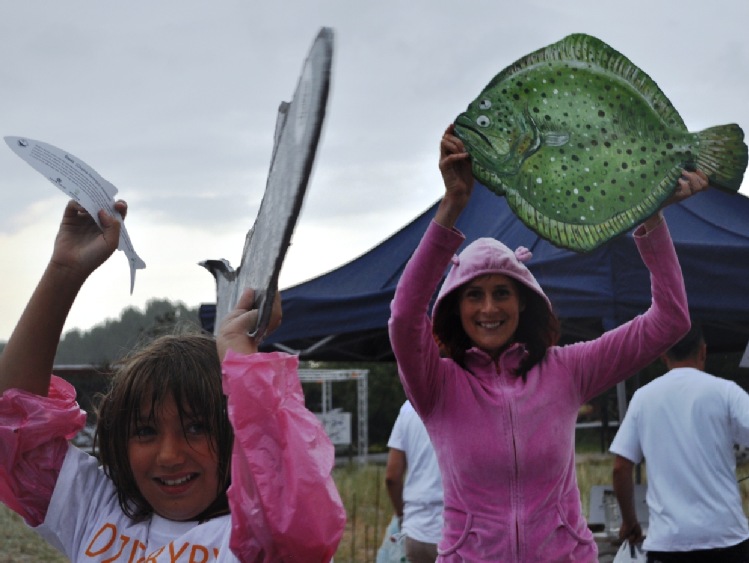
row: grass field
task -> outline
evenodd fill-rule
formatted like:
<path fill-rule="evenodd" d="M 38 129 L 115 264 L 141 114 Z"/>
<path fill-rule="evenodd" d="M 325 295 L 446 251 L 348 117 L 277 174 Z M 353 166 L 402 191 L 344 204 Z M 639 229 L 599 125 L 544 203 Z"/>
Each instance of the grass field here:
<path fill-rule="evenodd" d="M 335 557 L 336 563 L 370 563 L 376 561 L 376 554 L 392 514 L 390 503 L 384 485 L 384 467 L 380 465 L 351 465 L 335 469 L 334 477 L 347 512 L 347 522 L 344 534 Z M 30 562 L 62 562 L 67 561 L 25 526 L 20 518 L 11 512 L 4 506 L 0 505 L 0 563 Z M 577 465 L 577 474 L 583 509 L 587 516 L 590 488 L 595 485 L 605 485 L 611 483 L 611 457 L 599 454 L 585 454 L 580 456 Z M 740 482 L 745 512 L 749 507 L 749 480 Z M 739 467 L 739 476 L 749 475 L 749 464 Z"/>
<path fill-rule="evenodd" d="M 354 562 L 359 563 L 374 562 L 386 528 L 392 516 L 392 510 L 384 484 L 384 466 L 351 464 L 335 470 L 334 477 L 347 512 L 347 522 L 344 534 L 335 557 L 336 563 Z M 51 548 L 23 523 L 21 519 L 0 504 L 0 563 L 21 562 L 62 562 L 67 560 Z M 588 503 L 587 493 L 590 485 L 610 483 L 610 461 L 600 456 L 585 456 L 589 459 L 583 464 L 578 464 L 578 477 L 583 493 L 583 507 Z"/>
<path fill-rule="evenodd" d="M 52 562 L 64 562 L 68 560 L 51 547 L 34 532 L 24 524 L 23 520 L 0 503 L 0 563 L 18 562 L 29 563 Z"/>

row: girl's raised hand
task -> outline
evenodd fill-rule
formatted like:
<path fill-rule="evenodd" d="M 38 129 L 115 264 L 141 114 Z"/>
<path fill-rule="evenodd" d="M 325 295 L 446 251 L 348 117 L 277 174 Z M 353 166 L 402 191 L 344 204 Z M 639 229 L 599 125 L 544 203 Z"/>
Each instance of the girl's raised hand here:
<path fill-rule="evenodd" d="M 99 227 L 90 215 L 77 203 L 70 201 L 66 206 L 54 245 L 52 257 L 18 322 L 0 357 L 0 392 L 14 387 L 42 396 L 47 395 L 56 350 L 67 316 L 82 285 L 90 274 L 110 256 L 119 245 L 120 223 L 113 217 L 102 211 L 99 216 L 103 229 Z M 117 201 L 114 208 L 124 216 L 127 210 L 125 201 Z"/>
<path fill-rule="evenodd" d="M 55 242 L 51 261 L 51 265 L 68 270 L 84 279 L 111 256 L 119 244 L 121 225 L 117 219 L 104 211 L 99 211 L 99 218 L 102 228 L 98 226 L 94 220 L 82 206 L 71 199 L 65 209 Z M 124 218 L 127 212 L 127 203 L 120 200 L 115 203 L 115 208 Z"/>
<path fill-rule="evenodd" d="M 252 354 L 258 351 L 259 342 L 254 338 L 249 336 L 249 332 L 254 330 L 257 325 L 258 317 L 258 310 L 255 306 L 255 291 L 247 288 L 242 294 L 236 306 L 225 318 L 222 323 L 217 336 L 217 347 L 220 360 L 224 359 L 226 352 L 230 349 L 242 354 Z M 266 335 L 269 334 L 279 326 L 282 318 L 282 311 L 280 293 L 276 293 Z"/>

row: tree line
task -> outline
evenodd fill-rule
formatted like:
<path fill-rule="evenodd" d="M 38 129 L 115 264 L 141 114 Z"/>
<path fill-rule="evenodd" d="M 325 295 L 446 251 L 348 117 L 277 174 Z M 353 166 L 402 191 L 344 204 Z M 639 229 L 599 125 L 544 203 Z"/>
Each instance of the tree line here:
<path fill-rule="evenodd" d="M 160 335 L 189 330 L 201 331 L 199 307 L 188 307 L 179 301 L 175 303 L 165 299 L 155 299 L 147 302 L 144 310 L 133 307 L 124 308 L 119 318 L 109 319 L 87 330 L 73 329 L 63 334 L 55 358 L 55 366 L 87 365 L 95 367 L 103 376 L 92 381 L 90 377 L 75 375 L 66 376 L 77 390 L 82 408 L 91 414 L 95 395 L 106 390 L 107 383 L 105 374 L 111 373 L 111 367 L 135 347 L 139 346 Z M 323 369 L 368 369 L 368 428 L 370 451 L 385 451 L 391 428 L 406 396 L 398 379 L 396 365 L 390 362 L 366 363 L 302 362 L 301 367 Z M 357 434 L 357 392 L 355 382 L 335 382 L 332 387 L 332 406 L 352 413 L 352 432 L 354 441 Z M 313 383 L 304 383 L 303 388 L 307 407 L 314 412 L 320 412 L 322 406 L 321 385 Z M 5 343 L 0 343 L 1 353 Z"/>
<path fill-rule="evenodd" d="M 102 373 L 108 373 L 111 366 L 136 346 L 143 344 L 158 335 L 187 330 L 200 330 L 199 307 L 190 308 L 180 302 L 174 303 L 164 299 L 155 299 L 148 302 L 142 311 L 134 307 L 125 308 L 118 319 L 109 319 L 85 332 L 77 329 L 66 332 L 61 339 L 55 359 L 55 365 L 92 365 Z M 324 369 L 368 369 L 368 428 L 370 451 L 384 451 L 394 422 L 405 397 L 394 362 L 347 363 L 327 362 L 302 362 L 301 367 Z M 741 356 L 740 352 L 726 353 L 708 353 L 707 372 L 736 381 L 743 389 L 749 389 L 749 369 L 738 367 Z M 354 439 L 357 434 L 357 397 L 356 382 L 335 382 L 332 387 L 332 406 L 352 414 L 352 432 Z M 92 381 L 88 378 L 73 375 L 69 378 L 78 391 L 82 407 L 90 413 L 93 395 L 106 389 L 106 379 Z M 628 399 L 640 387 L 663 373 L 663 364 L 656 362 L 626 382 Z M 610 390 L 593 402 L 597 407 L 593 418 L 599 420 L 603 414 L 611 420 L 617 419 L 615 390 Z M 303 387 L 307 407 L 314 412 L 322 411 L 321 384 L 304 383 Z M 0 354 L 5 344 L 0 343 Z"/>

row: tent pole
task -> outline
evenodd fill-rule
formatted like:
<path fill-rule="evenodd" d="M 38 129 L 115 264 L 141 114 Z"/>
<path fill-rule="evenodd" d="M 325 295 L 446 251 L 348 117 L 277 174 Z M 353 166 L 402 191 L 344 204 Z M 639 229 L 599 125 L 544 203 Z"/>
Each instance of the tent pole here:
<path fill-rule="evenodd" d="M 618 383 L 616 387 L 617 393 L 617 404 L 619 416 L 619 424 L 620 427 L 626 413 L 627 408 L 626 389 L 625 382 L 623 381 Z"/>

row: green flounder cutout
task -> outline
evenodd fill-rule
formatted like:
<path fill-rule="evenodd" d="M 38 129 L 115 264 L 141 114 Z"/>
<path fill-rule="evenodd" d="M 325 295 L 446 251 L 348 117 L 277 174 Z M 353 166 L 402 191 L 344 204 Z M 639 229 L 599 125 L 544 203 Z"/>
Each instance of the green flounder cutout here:
<path fill-rule="evenodd" d="M 635 226 L 658 209 L 674 191 L 682 169 L 700 169 L 708 175 L 712 186 L 734 192 L 739 190 L 747 164 L 747 150 L 742 129 L 736 124 L 718 126 L 694 133 L 688 131 L 680 115 L 654 81 L 627 58 L 597 38 L 576 33 L 524 57 L 499 73 L 455 121 L 455 130 L 471 156 L 474 177 L 496 193 L 505 196 L 512 210 L 527 226 L 557 246 L 577 251 L 589 251 Z"/>

